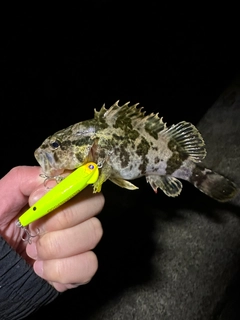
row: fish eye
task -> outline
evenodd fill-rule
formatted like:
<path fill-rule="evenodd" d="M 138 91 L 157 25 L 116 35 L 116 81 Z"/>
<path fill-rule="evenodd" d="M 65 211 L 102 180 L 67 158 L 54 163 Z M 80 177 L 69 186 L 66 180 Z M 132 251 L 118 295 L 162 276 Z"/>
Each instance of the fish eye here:
<path fill-rule="evenodd" d="M 54 141 L 49 144 L 52 149 L 56 149 L 60 146 L 60 142 L 57 140 Z"/>

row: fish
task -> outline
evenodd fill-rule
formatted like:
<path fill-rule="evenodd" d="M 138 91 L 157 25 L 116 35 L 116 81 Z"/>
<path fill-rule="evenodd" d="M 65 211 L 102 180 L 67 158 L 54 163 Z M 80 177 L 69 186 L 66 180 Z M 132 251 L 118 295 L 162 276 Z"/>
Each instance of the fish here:
<path fill-rule="evenodd" d="M 98 166 L 100 174 L 98 179 L 93 185 L 93 193 L 101 192 L 103 183 L 108 180 L 123 188 L 131 190 L 139 189 L 130 181 L 144 176 L 156 194 L 160 188 L 168 197 L 175 197 L 179 195 L 183 187 L 181 180 L 188 181 L 206 195 L 218 201 L 223 202 L 229 201 L 238 193 L 239 189 L 235 183 L 222 175 L 201 164 L 207 153 L 204 141 L 199 131 L 192 123 L 184 121 L 168 126 L 157 113 L 146 114 L 143 107 L 138 107 L 139 103 L 131 105 L 129 101 L 120 107 L 119 100 L 107 109 L 104 104 L 98 112 L 95 108 L 93 119 L 78 122 L 47 137 L 34 153 L 35 157 L 41 167 L 45 177 L 58 177 L 67 170 L 73 170 L 89 162 L 95 162 Z"/>

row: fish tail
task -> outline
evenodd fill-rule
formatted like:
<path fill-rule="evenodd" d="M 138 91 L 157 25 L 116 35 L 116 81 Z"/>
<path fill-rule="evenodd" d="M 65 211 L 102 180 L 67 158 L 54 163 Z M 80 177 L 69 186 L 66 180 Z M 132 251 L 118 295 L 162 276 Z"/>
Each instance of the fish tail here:
<path fill-rule="evenodd" d="M 222 175 L 219 174 L 211 170 L 206 168 L 202 168 L 196 165 L 189 180 L 194 186 L 207 195 L 216 200 L 221 202 L 225 202 L 230 200 L 235 197 L 239 190 L 236 184 Z"/>

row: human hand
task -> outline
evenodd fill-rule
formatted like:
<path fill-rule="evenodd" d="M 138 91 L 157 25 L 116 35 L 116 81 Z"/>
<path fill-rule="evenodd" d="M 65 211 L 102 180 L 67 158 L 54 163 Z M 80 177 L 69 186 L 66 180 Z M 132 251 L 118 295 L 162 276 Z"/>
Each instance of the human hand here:
<path fill-rule="evenodd" d="M 98 266 L 97 258 L 95 254 L 92 250 L 98 243 L 102 236 L 102 229 L 100 221 L 94 216 L 100 212 L 104 204 L 104 199 L 102 194 L 93 194 L 90 186 L 63 205 L 47 215 L 30 225 L 29 230 L 31 234 L 39 232 L 39 236 L 33 238 L 32 245 L 22 241 L 21 235 L 22 229 L 16 227 L 17 218 L 38 200 L 42 195 L 48 191 L 44 185 L 43 180 L 39 175 L 41 171 L 40 167 L 33 167 L 21 166 L 14 168 L 0 180 L 0 192 L 2 199 L 2 203 L 0 209 L 0 234 L 28 263 L 32 265 L 36 273 L 55 287 L 55 289 L 61 292 L 73 287 L 89 282 L 96 271 Z"/>

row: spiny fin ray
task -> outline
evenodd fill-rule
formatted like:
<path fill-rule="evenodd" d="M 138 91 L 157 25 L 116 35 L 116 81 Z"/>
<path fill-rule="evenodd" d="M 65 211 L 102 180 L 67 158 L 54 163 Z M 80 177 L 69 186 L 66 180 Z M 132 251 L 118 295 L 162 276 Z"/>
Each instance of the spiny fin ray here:
<path fill-rule="evenodd" d="M 158 139 L 158 135 L 160 131 L 164 130 L 166 128 L 166 124 L 162 120 L 162 118 L 159 118 L 158 114 L 151 113 L 150 115 L 145 116 L 145 111 L 143 111 L 143 107 L 137 108 L 139 103 L 129 106 L 129 101 L 120 107 L 117 100 L 109 109 L 106 109 L 104 104 L 99 111 L 94 110 L 94 118 L 97 120 L 101 118 L 105 118 L 106 122 L 113 123 L 117 121 L 121 121 L 125 123 L 129 127 L 139 131 L 145 130 L 152 136 L 156 139 Z"/>

